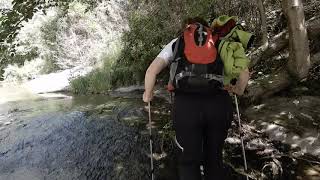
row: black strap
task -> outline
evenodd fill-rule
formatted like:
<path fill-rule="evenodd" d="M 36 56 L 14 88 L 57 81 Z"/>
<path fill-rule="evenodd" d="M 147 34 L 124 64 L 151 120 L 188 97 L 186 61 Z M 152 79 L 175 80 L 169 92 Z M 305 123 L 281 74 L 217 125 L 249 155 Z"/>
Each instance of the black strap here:
<path fill-rule="evenodd" d="M 174 49 L 173 54 L 173 58 L 171 62 L 172 62 L 177 59 L 176 58 L 176 57 L 178 50 L 181 38 L 181 36 L 176 40 Z"/>
<path fill-rule="evenodd" d="M 174 79 L 175 75 L 178 65 L 178 59 L 176 57 L 178 50 L 181 38 L 181 36 L 180 36 L 175 43 L 175 45 L 173 53 L 173 59 L 171 60 L 170 73 L 169 83 L 172 84 Z"/>

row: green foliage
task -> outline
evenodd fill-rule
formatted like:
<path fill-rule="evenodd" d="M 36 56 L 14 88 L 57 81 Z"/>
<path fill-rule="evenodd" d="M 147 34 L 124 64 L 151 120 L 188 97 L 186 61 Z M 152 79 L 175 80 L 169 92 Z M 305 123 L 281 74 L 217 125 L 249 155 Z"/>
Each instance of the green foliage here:
<path fill-rule="evenodd" d="M 65 13 L 67 12 L 70 3 L 76 0 L 32 0 L 27 1 L 21 0 L 12 0 L 12 9 L 0 9 L 0 71 L 0 80 L 3 73 L 3 69 L 9 64 L 18 63 L 16 64 L 22 65 L 26 60 L 30 60 L 29 56 L 36 57 L 34 51 L 28 52 L 23 55 L 16 53 L 16 48 L 22 44 L 15 43 L 15 39 L 23 25 L 23 22 L 27 22 L 32 19 L 35 13 L 40 11 L 44 14 L 46 14 L 47 9 L 51 7 L 56 7 L 58 6 L 61 11 Z M 57 53 L 55 47 L 50 47 L 50 42 L 55 42 L 55 33 L 57 28 L 55 22 L 49 22 L 44 29 L 42 29 L 44 36 L 43 38 L 46 40 L 48 47 L 53 53 Z M 54 60 L 55 54 L 45 55 L 46 64 L 43 70 L 43 73 L 49 73 L 59 69 L 57 65 L 56 65 Z M 88 4 L 87 10 L 90 10 L 97 6 L 98 2 L 95 0 L 77 0 L 82 3 Z"/>
<path fill-rule="evenodd" d="M 219 16 L 223 12 L 235 12 L 231 10 L 238 6 L 242 1 L 235 1 L 227 0 L 223 1 L 213 0 L 149 0 L 129 0 L 128 15 L 129 30 L 125 32 L 122 40 L 123 44 L 123 49 L 119 57 L 113 59 L 114 63 L 107 65 L 91 74 L 87 77 L 75 79 L 72 83 L 73 88 L 76 93 L 87 92 L 97 92 L 117 86 L 136 84 L 143 82 L 145 70 L 152 61 L 165 45 L 178 35 L 182 22 L 185 18 L 199 16 L 211 22 L 218 11 Z M 3 13 L 0 17 L 0 23 L 1 27 L 0 34 L 0 70 L 8 64 L 17 61 L 22 61 L 20 64 L 27 58 L 23 57 L 11 58 L 16 55 L 15 50 L 16 45 L 13 40 L 22 26 L 21 22 L 30 20 L 36 11 L 42 11 L 45 15 L 47 7 L 58 6 L 65 12 L 69 8 L 69 4 L 75 0 L 51 0 L 47 1 L 39 0 L 29 1 L 13 0 L 13 9 Z M 46 45 L 51 53 L 47 54 L 42 57 L 47 61 L 42 73 L 49 73 L 57 70 L 56 60 L 58 49 L 56 42 L 57 21 L 59 17 L 49 22 L 41 29 Z M 88 5 L 86 11 L 93 9 L 101 1 L 87 0 L 77 0 Z M 165 79 L 167 74 L 163 73 L 160 78 Z M 98 79 L 102 81 L 105 85 L 98 83 Z M 30 56 L 36 56 L 35 52 L 30 54 Z"/>
<path fill-rule="evenodd" d="M 36 12 L 41 11 L 46 15 L 46 9 L 52 7 L 59 6 L 64 12 L 69 8 L 69 4 L 75 0 L 33 0 L 26 1 L 24 0 L 12 0 L 13 9 L 6 11 L 1 11 L 0 22 L 1 29 L 0 32 L 0 42 L 3 46 L 5 42 L 9 44 L 12 43 L 14 38 L 15 38 L 22 26 L 22 22 L 30 20 Z M 80 2 L 88 4 L 88 8 L 93 9 L 97 5 L 97 1 L 93 0 L 79 0 Z"/>
<path fill-rule="evenodd" d="M 59 52 L 59 48 L 57 43 L 57 39 L 58 23 L 59 19 L 65 16 L 67 12 L 63 11 L 59 11 L 56 17 L 51 20 L 47 22 L 40 28 L 41 32 L 41 35 L 45 46 L 48 50 L 48 53 L 47 53 L 41 57 L 45 60 L 45 65 L 44 65 L 42 70 L 41 71 L 42 73 L 47 74 L 53 72 L 54 72 L 60 69 L 58 65 L 56 63 L 56 59 L 58 56 Z"/>
<path fill-rule="evenodd" d="M 60 70 L 59 66 L 56 64 L 55 57 L 52 55 L 46 55 L 42 58 L 44 58 L 45 62 L 44 66 L 42 67 L 41 72 L 43 74 L 47 74 L 58 71 L 59 70 Z"/>
<path fill-rule="evenodd" d="M 55 6 L 60 6 L 67 10 L 68 6 L 68 4 L 73 0 L 51 0 L 47 1 L 39 0 L 28 1 L 20 0 L 13 0 L 12 5 L 13 3 L 13 7 L 10 11 L 4 12 L 0 19 L 0 24 L 2 28 L 0 32 L 0 42 L 3 43 L 12 43 L 13 40 L 22 26 L 22 22 L 30 20 L 37 11 L 41 11 L 45 14 L 47 8 Z"/>
<path fill-rule="evenodd" d="M 10 56 L 10 60 L 11 59 L 18 64 L 21 65 L 26 61 L 29 61 L 37 57 L 38 57 L 38 49 L 35 47 L 25 52 L 21 52 L 17 53 L 13 56 Z"/>
<path fill-rule="evenodd" d="M 0 33 L 0 75 L 3 75 L 3 70 L 7 64 L 14 63 L 22 64 L 27 59 L 18 57 L 17 58 L 13 58 L 16 54 L 16 47 L 20 45 L 14 42 L 14 40 L 22 26 L 22 23 L 30 20 L 36 12 L 41 11 L 45 14 L 47 8 L 55 6 L 59 6 L 63 9 L 67 9 L 69 3 L 73 0 L 51 0 L 47 1 L 39 0 L 26 1 L 22 0 L 13 0 L 12 2 L 13 8 L 5 11 L 1 11 L 0 22 L 0 28 L 1 26 Z"/>
<path fill-rule="evenodd" d="M 103 60 L 104 63 L 101 68 L 96 69 L 87 75 L 82 77 L 79 77 L 75 79 L 70 82 L 72 92 L 76 94 L 94 94 L 105 93 L 113 87 L 114 87 L 114 82 L 117 82 L 113 79 L 116 77 L 121 78 L 120 76 L 114 76 L 118 73 L 113 70 L 115 69 L 119 70 L 120 69 L 114 67 L 114 62 L 118 57 L 119 53 L 119 49 L 115 49 L 115 51 L 111 54 L 106 54 Z M 117 48 L 121 48 L 118 46 L 114 47 Z"/>
<path fill-rule="evenodd" d="M 160 1 L 152 0 L 150 1 L 131 1 L 129 7 L 133 8 L 129 10 L 128 17 L 129 26 L 130 30 L 124 34 L 123 38 L 124 46 L 123 50 L 119 59 L 116 63 L 113 85 L 117 86 L 141 83 L 144 79 L 144 74 L 146 69 L 151 62 L 161 50 L 164 46 L 177 36 L 183 20 L 188 17 L 200 16 L 210 21 L 214 16 L 214 12 L 210 10 L 214 3 L 212 0 L 201 0 L 197 1 L 189 0 L 178 0 L 174 1 L 170 0 L 162 0 Z"/>
<path fill-rule="evenodd" d="M 86 94 L 88 91 L 90 85 L 89 83 L 89 79 L 91 78 L 85 77 L 79 77 L 71 81 L 70 86 L 71 84 L 71 89 L 74 94 Z"/>
<path fill-rule="evenodd" d="M 10 61 L 11 62 L 13 62 L 20 66 L 24 64 L 25 61 L 29 61 L 38 57 L 38 49 L 35 47 L 33 47 L 26 51 L 22 52 L 15 52 L 15 55 L 13 52 L 9 52 L 9 51 L 5 49 L 2 51 L 0 51 L 1 57 Z M 2 61 L 0 63 L 0 80 L 3 80 L 3 78 L 2 76 L 4 72 L 4 68 L 6 68 L 7 64 Z"/>
<path fill-rule="evenodd" d="M 87 75 L 83 77 L 79 77 L 71 81 L 71 88 L 73 93 L 78 94 L 89 94 L 93 93 L 94 94 L 105 93 L 111 88 L 110 83 L 111 74 L 110 70 L 103 68 L 104 69 L 99 69 L 95 70 Z"/>

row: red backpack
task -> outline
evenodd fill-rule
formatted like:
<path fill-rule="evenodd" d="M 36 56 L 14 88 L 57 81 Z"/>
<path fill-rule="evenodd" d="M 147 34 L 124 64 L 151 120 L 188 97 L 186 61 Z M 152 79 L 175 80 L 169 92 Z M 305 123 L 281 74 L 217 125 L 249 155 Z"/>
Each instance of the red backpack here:
<path fill-rule="evenodd" d="M 217 43 L 220 37 L 212 32 L 211 28 L 205 26 L 199 23 L 198 23 L 188 25 L 181 35 L 173 45 L 173 60 L 170 66 L 170 77 L 168 85 L 168 90 L 171 91 L 199 92 L 208 91 L 212 91 L 212 89 L 223 88 L 223 64 L 217 52 Z"/>

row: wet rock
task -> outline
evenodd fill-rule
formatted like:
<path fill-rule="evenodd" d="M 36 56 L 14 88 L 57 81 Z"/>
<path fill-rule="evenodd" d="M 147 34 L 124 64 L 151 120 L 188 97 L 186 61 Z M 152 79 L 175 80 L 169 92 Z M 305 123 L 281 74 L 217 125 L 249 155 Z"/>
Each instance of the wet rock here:
<path fill-rule="evenodd" d="M 142 99 L 142 95 L 144 91 L 144 87 L 142 86 L 130 86 L 128 87 L 124 87 L 116 89 L 110 92 L 109 93 L 110 96 L 114 97 L 118 97 L 133 98 L 137 98 Z"/>
<path fill-rule="evenodd" d="M 114 90 L 114 92 L 125 93 L 132 93 L 137 91 L 138 92 L 143 92 L 144 90 L 144 86 L 140 86 L 136 85 L 137 86 L 122 87 Z"/>
<path fill-rule="evenodd" d="M 71 80 L 79 76 L 84 76 L 93 70 L 93 68 L 91 67 L 78 66 L 71 69 L 67 69 L 63 71 L 44 75 L 42 75 L 32 80 L 25 82 L 23 85 L 26 89 L 34 93 L 42 93 L 57 92 L 66 91 L 71 88 L 70 87 L 70 80 Z M 56 83 L 51 83 L 54 82 Z"/>

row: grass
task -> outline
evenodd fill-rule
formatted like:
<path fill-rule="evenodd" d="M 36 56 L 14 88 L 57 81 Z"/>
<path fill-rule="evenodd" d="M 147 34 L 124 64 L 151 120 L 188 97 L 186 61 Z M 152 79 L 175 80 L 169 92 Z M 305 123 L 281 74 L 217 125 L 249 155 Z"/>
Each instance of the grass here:
<path fill-rule="evenodd" d="M 117 60 L 121 51 L 120 45 L 115 45 L 114 50 L 109 53 L 106 54 L 102 59 L 103 64 L 98 68 L 94 70 L 87 75 L 85 76 L 81 76 L 70 81 L 71 88 L 71 91 L 75 94 L 104 94 L 114 87 L 114 79 L 118 77 L 115 76 L 115 69 L 116 71 L 115 63 Z"/>

